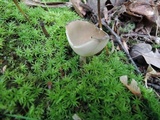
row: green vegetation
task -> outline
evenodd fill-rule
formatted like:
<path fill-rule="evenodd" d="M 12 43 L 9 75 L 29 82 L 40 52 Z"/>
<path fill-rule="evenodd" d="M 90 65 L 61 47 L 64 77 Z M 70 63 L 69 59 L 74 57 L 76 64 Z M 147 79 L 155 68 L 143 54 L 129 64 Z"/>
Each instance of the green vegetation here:
<path fill-rule="evenodd" d="M 65 25 L 72 20 L 80 19 L 76 13 L 71 11 L 69 8 L 49 8 L 49 11 L 39 7 L 34 8 L 25 6 L 24 4 L 19 4 L 23 9 L 30 19 L 28 23 L 23 16 L 18 10 L 11 0 L 5 0 L 0 2 L 0 12 L 1 16 L 0 21 L 0 66 L 1 70 L 0 77 L 0 119 L 2 118 L 6 120 L 15 119 L 38 120 L 72 120 L 72 117 L 75 113 L 84 120 L 107 120 L 111 119 L 118 120 L 133 120 L 152 119 L 157 120 L 160 115 L 160 111 L 159 102 L 154 93 L 151 89 L 146 90 L 143 86 L 142 77 L 140 76 L 136 76 L 133 70 L 134 68 L 130 65 L 122 52 L 115 52 L 108 56 L 104 49 L 100 55 L 87 58 L 88 63 L 81 67 L 79 65 L 79 56 L 74 53 L 68 44 L 65 32 Z M 134 95 L 119 82 L 119 77 L 123 75 L 128 75 L 130 79 L 133 78 L 138 81 L 142 92 L 143 98 L 139 98 Z M 39 24 L 40 21 L 43 21 L 50 36 L 49 39 L 45 37 Z M 111 42 L 107 45 L 111 48 Z M 6 64 L 6 70 L 2 70 Z"/>

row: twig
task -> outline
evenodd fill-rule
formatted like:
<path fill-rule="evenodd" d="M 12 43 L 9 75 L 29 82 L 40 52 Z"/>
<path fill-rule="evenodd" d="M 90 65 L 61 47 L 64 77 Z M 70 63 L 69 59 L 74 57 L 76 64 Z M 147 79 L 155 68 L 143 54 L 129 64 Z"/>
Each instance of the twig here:
<path fill-rule="evenodd" d="M 14 3 L 19 10 L 23 15 L 28 22 L 29 22 L 29 18 L 28 17 L 21 8 L 18 4 L 17 0 L 13 0 Z"/>
<path fill-rule="evenodd" d="M 149 35 L 139 34 L 135 33 L 131 33 L 129 34 L 123 34 L 120 36 L 125 37 L 132 37 L 136 36 L 137 37 L 141 37 L 148 41 L 148 42 L 152 42 L 152 39 L 155 43 L 159 44 L 160 42 L 160 38 L 158 37 L 153 36 Z M 149 41 L 149 39 L 150 39 L 150 40 Z"/>
<path fill-rule="evenodd" d="M 114 35 L 116 40 L 121 48 L 125 53 L 134 67 L 135 67 L 136 72 L 139 74 L 141 74 L 141 73 L 138 68 L 137 66 L 128 52 L 123 45 L 121 41 L 121 39 L 108 25 L 108 23 L 107 25 L 105 21 L 102 21 L 102 23 L 111 33 L 112 34 Z"/>
<path fill-rule="evenodd" d="M 40 21 L 40 25 L 44 34 L 46 37 L 50 37 L 50 36 L 46 29 L 44 24 L 43 21 Z"/>
<path fill-rule="evenodd" d="M 101 15 L 100 6 L 100 0 L 98 0 L 97 9 L 98 7 L 98 20 L 100 29 L 102 30 Z"/>

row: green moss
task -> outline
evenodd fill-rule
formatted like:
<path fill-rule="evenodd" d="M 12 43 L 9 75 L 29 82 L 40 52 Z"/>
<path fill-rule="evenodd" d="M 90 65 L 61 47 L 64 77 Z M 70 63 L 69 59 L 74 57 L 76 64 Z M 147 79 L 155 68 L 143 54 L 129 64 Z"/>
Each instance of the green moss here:
<path fill-rule="evenodd" d="M 87 58 L 88 63 L 82 67 L 79 66 L 79 56 L 74 53 L 68 44 L 65 32 L 65 25 L 72 20 L 80 19 L 77 14 L 73 12 L 68 8 L 49 8 L 49 11 L 39 7 L 34 8 L 30 8 L 20 3 L 20 5 L 29 17 L 31 22 L 26 21 L 22 14 L 18 10 L 12 2 L 8 0 L 0 2 L 1 21 L 0 28 L 1 39 L 0 60 L 3 61 L 0 66 L 2 70 L 3 65 L 7 65 L 6 71 L 0 75 L 0 117 L 7 119 L 44 119 L 48 120 L 57 119 L 59 120 L 64 119 L 72 119 L 72 115 L 76 113 L 83 119 L 88 120 L 111 119 L 129 119 L 134 120 L 139 119 L 139 120 L 152 118 L 156 119 L 156 117 L 160 116 L 159 102 L 154 95 L 153 91 L 147 90 L 143 87 L 142 77 L 134 74 L 133 66 L 130 65 L 122 52 L 115 52 L 107 57 L 105 50 L 104 49 L 100 55 Z M 140 84 L 144 98 L 140 99 L 136 97 L 127 90 L 119 80 L 121 75 L 128 75 L 130 79 L 133 78 L 137 80 Z M 39 21 L 43 21 L 47 30 L 50 35 L 47 39 L 40 28 Z M 51 89 L 48 89 L 48 83 L 52 82 Z M 3 7 L 3 6 L 7 6 L 7 10 Z"/>

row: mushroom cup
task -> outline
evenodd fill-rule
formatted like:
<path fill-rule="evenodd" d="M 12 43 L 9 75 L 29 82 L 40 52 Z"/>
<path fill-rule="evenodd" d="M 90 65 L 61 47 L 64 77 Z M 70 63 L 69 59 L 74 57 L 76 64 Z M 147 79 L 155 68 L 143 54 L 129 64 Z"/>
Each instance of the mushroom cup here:
<path fill-rule="evenodd" d="M 109 38 L 108 34 L 94 25 L 86 21 L 78 20 L 77 20 L 69 23 L 66 27 L 66 35 L 69 43 L 74 52 L 83 57 L 92 56 L 98 53 L 105 47 L 107 43 Z"/>

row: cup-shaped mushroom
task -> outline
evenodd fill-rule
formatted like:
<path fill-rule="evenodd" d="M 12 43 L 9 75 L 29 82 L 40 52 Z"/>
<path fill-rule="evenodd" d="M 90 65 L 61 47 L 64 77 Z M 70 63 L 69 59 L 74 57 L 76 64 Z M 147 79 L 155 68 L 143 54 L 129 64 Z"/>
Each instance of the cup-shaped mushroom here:
<path fill-rule="evenodd" d="M 66 35 L 69 43 L 74 52 L 81 56 L 91 56 L 98 53 L 99 52 L 105 47 L 108 41 L 108 34 L 98 28 L 94 25 L 86 21 L 76 20 L 78 21 L 73 21 L 69 23 L 66 27 Z"/>

